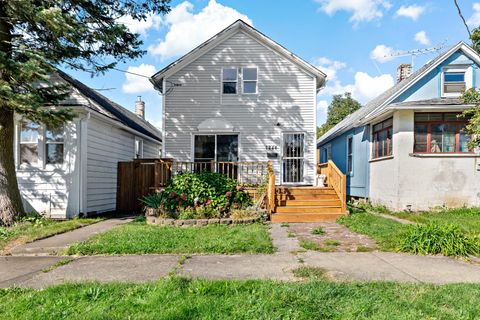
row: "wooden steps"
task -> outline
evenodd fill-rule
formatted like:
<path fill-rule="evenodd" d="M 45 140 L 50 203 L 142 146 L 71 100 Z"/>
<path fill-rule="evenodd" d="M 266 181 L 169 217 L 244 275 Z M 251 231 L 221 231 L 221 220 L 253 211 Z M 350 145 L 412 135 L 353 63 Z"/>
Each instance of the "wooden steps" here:
<path fill-rule="evenodd" d="M 329 187 L 320 188 L 318 187 L 278 187 L 275 193 L 275 209 L 271 217 L 271 222 L 309 222 L 334 221 L 347 213 L 342 210 L 342 202 L 333 188 Z"/>

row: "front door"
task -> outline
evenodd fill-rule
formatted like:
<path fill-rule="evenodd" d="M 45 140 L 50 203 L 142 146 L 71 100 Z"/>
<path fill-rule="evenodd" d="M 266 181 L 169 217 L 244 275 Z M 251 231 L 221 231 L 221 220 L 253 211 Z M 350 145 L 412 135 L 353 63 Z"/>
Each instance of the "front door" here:
<path fill-rule="evenodd" d="M 282 166 L 283 183 L 304 183 L 305 143 L 305 133 L 285 133 L 283 136 L 283 143 Z"/>

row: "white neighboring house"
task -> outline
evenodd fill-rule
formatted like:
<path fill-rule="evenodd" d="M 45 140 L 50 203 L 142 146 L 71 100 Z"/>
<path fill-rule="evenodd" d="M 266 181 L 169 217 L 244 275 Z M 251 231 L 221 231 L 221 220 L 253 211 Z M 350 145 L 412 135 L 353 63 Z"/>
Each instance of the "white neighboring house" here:
<path fill-rule="evenodd" d="M 184 56 L 152 76 L 151 80 L 157 90 L 163 94 L 163 126 L 165 142 L 162 153 L 165 157 L 180 161 L 272 161 L 278 184 L 313 185 L 316 173 L 316 95 L 325 84 L 326 75 L 241 20 L 234 23 Z"/>
<path fill-rule="evenodd" d="M 117 162 L 128 161 L 137 158 L 159 158 L 161 149 L 161 132 L 144 119 L 144 103 L 139 99 L 136 103 L 136 115 L 61 71 L 57 75 L 52 77 L 52 81 L 57 81 L 69 84 L 71 88 L 70 95 L 60 106 L 72 108 L 76 114 L 73 120 L 64 124 L 62 128 L 52 130 L 41 124 L 33 123 L 18 116 L 16 118 L 15 153 L 16 157 L 17 179 L 26 211 L 34 210 L 55 218 L 70 218 L 77 215 L 85 215 L 112 211 L 116 209 L 117 174 Z"/>

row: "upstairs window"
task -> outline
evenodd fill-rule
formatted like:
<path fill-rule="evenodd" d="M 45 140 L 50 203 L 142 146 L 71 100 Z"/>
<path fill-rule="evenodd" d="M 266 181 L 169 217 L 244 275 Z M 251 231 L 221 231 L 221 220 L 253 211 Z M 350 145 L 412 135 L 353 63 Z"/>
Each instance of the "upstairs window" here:
<path fill-rule="evenodd" d="M 222 70 L 222 93 L 225 94 L 236 94 L 237 92 L 237 69 L 235 68 L 226 68 Z"/>
<path fill-rule="evenodd" d="M 464 92 L 466 90 L 465 73 L 464 71 L 445 71 L 443 74 L 443 93 L 448 95 L 453 94 L 460 94 Z"/>
<path fill-rule="evenodd" d="M 457 117 L 458 113 L 415 113 L 414 138 L 414 153 L 468 153 L 472 151 L 468 149 L 468 144 L 470 140 L 471 136 L 466 132 L 465 127 L 468 121 L 466 119 Z"/>
<path fill-rule="evenodd" d="M 255 94 L 257 93 L 257 89 L 258 75 L 257 68 L 243 68 L 243 93 L 246 94 Z"/>
<path fill-rule="evenodd" d="M 46 164 L 62 164 L 64 161 L 64 128 L 65 127 L 61 126 L 57 128 L 47 128 L 45 132 L 45 146 Z"/>
<path fill-rule="evenodd" d="M 36 123 L 27 120 L 23 120 L 20 125 L 19 153 L 19 159 L 21 164 L 26 164 L 30 165 L 38 163 L 38 143 L 39 139 L 40 125 Z"/>
<path fill-rule="evenodd" d="M 393 119 L 391 118 L 384 121 L 373 126 L 373 148 L 372 152 L 373 158 L 378 158 L 390 156 L 392 155 L 393 147 L 393 143 L 392 139 L 393 133 Z"/>

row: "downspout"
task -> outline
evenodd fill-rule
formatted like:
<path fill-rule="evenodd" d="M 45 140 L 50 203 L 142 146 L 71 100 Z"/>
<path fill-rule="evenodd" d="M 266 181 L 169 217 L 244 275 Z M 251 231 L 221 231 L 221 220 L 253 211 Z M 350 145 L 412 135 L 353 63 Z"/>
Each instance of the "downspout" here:
<path fill-rule="evenodd" d="M 86 117 L 81 117 L 79 125 L 79 132 L 78 147 L 77 151 L 79 168 L 79 180 L 78 178 L 79 184 L 79 202 L 78 206 L 79 210 L 79 214 L 85 214 L 84 192 L 84 168 L 83 161 L 87 161 L 83 157 L 82 146 L 84 142 L 83 139 L 85 139 L 85 133 L 83 129 L 84 123 L 90 119 L 91 113 L 88 111 Z"/>

